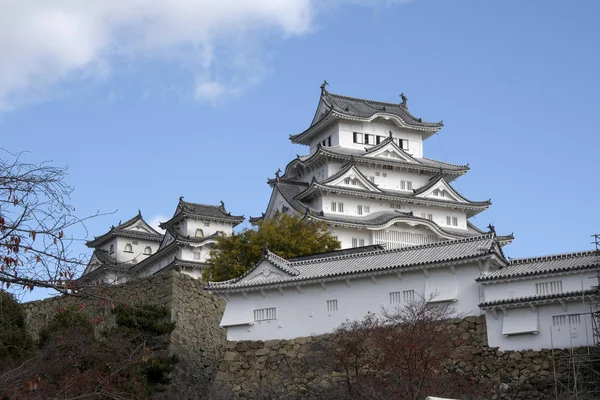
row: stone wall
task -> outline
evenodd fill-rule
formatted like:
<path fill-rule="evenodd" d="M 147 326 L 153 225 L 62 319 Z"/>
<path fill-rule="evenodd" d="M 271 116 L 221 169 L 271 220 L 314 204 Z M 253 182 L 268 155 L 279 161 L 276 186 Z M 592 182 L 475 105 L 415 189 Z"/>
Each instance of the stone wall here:
<path fill-rule="evenodd" d="M 335 398 L 345 398 L 346 384 L 345 374 L 334 367 L 326 335 L 286 340 L 228 342 L 215 382 L 220 398 Z M 556 368 L 558 379 L 564 382 L 569 379 L 569 366 L 565 358 L 553 357 L 551 350 L 533 351 L 501 351 L 487 346 L 485 316 L 453 321 L 448 328 L 455 332 L 453 343 L 455 350 L 452 358 L 448 360 L 447 369 L 476 378 L 479 384 L 491 388 L 497 399 L 541 399 L 554 398 L 554 368 Z"/>
<path fill-rule="evenodd" d="M 178 355 L 179 361 L 175 366 L 168 392 L 156 396 L 171 399 L 202 399 L 206 397 L 222 358 L 226 341 L 226 331 L 218 326 L 224 310 L 224 302 L 219 298 L 205 291 L 203 282 L 173 271 L 161 275 L 132 281 L 122 285 L 96 289 L 93 296 L 89 296 L 83 299 L 72 297 L 58 297 L 24 304 L 28 327 L 33 336 L 37 337 L 40 330 L 61 308 L 69 306 L 82 307 L 92 316 L 100 319 L 99 330 L 115 325 L 114 316 L 111 312 L 110 303 L 134 305 L 140 303 L 162 305 L 171 311 L 171 321 L 177 322 L 171 336 L 170 354 Z"/>

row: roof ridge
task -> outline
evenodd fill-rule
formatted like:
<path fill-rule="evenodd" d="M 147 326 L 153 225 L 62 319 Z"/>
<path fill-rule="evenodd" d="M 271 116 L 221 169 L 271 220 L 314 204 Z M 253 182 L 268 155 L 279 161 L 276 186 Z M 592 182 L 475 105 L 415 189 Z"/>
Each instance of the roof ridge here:
<path fill-rule="evenodd" d="M 379 254 L 400 253 L 404 251 L 438 247 L 451 245 L 460 243 L 464 243 L 478 241 L 482 241 L 487 239 L 491 239 L 495 236 L 492 232 L 487 234 L 456 239 L 447 240 L 425 244 L 409 246 L 391 249 L 367 251 L 362 253 L 327 257 L 319 258 L 305 261 L 301 260 L 296 262 L 292 261 L 290 263 L 291 266 L 304 265 L 310 262 L 315 263 L 320 262 L 323 260 L 334 258 L 339 259 L 344 259 L 352 256 L 359 257 L 369 256 L 375 254 Z"/>
<path fill-rule="evenodd" d="M 565 253 L 560 253 L 541 256 L 525 258 L 515 258 L 510 260 L 510 265 L 518 265 L 537 262 L 552 261 L 556 260 L 565 259 L 575 258 L 593 255 L 598 255 L 600 261 L 600 254 L 595 250 L 588 250 L 586 251 L 581 251 Z"/>
<path fill-rule="evenodd" d="M 428 157 L 422 156 L 420 157 L 413 157 L 417 159 L 420 158 L 425 159 L 431 161 L 437 162 L 443 164 L 458 167 L 464 167 L 470 169 L 469 164 L 469 163 L 461 165 L 459 164 L 454 164 L 438 160 L 433 159 Z"/>

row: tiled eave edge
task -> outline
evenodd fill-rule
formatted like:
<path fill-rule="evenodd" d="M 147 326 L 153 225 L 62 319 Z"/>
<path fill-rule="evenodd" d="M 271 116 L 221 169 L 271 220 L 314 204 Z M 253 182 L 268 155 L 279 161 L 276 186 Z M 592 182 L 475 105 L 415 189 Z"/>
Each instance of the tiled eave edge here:
<path fill-rule="evenodd" d="M 151 275 L 155 275 L 174 269 L 182 268 L 187 269 L 205 269 L 208 265 L 208 263 L 202 262 L 198 262 L 182 260 L 177 258 L 161 269 L 156 271 Z"/>
<path fill-rule="evenodd" d="M 389 160 L 373 157 L 367 157 L 359 155 L 354 155 L 354 159 L 357 164 L 372 164 L 392 166 L 396 168 L 409 169 L 419 171 L 426 171 L 435 174 L 440 173 L 440 168 L 421 164 L 409 163 L 396 160 Z M 335 159 L 348 162 L 352 159 L 352 155 L 339 154 L 322 148 L 321 152 L 317 151 L 308 158 L 302 160 L 299 158 L 294 159 L 286 166 L 285 173 L 282 178 L 287 179 L 286 175 L 289 175 L 289 168 L 298 163 L 304 166 L 307 166 L 313 163 L 318 163 L 321 157 L 331 159 Z M 455 166 L 455 168 L 442 168 L 443 175 L 450 181 L 451 181 L 467 173 L 470 168 L 467 166 Z"/>
<path fill-rule="evenodd" d="M 98 275 L 102 272 L 109 271 L 119 272 L 130 277 L 131 267 L 123 267 L 115 265 L 109 265 L 101 264 L 99 267 L 88 273 L 78 278 L 78 280 L 83 281 L 89 281 L 94 279 Z M 133 267 L 136 264 L 132 264 Z"/>
<path fill-rule="evenodd" d="M 158 242 L 162 240 L 163 236 L 150 234 L 138 233 L 126 230 L 111 230 L 111 231 L 91 241 L 86 242 L 86 247 L 95 247 L 115 237 L 126 237 L 136 239 L 154 241 Z"/>
<path fill-rule="evenodd" d="M 197 220 L 208 220 L 218 222 L 224 222 L 233 223 L 234 227 L 238 225 L 244 221 L 244 217 L 242 216 L 220 217 L 208 216 L 200 214 L 189 213 L 184 211 L 177 214 L 167 221 L 158 225 L 163 229 L 165 229 L 177 222 L 185 218 L 189 218 Z"/>
<path fill-rule="evenodd" d="M 548 270 L 529 272 L 525 272 L 502 277 L 484 276 L 477 278 L 476 281 L 484 285 L 490 284 L 501 283 L 524 280 L 528 280 L 532 278 L 549 277 L 574 273 L 586 270 L 600 270 L 600 265 L 583 265 L 585 266 L 570 267 Z"/>
<path fill-rule="evenodd" d="M 173 252 L 183 245 L 175 240 L 162 249 L 159 250 L 155 253 L 149 257 L 142 261 L 136 264 L 131 270 L 136 272 L 144 270 L 146 268 L 154 262 L 173 254 Z"/>
<path fill-rule="evenodd" d="M 518 308 L 548 304 L 581 300 L 582 297 L 598 299 L 599 295 L 598 290 L 592 289 L 582 291 L 575 291 L 549 295 L 521 297 L 519 298 L 494 300 L 489 302 L 480 303 L 479 306 L 482 310 L 499 310 L 513 308 Z"/>
<path fill-rule="evenodd" d="M 314 132 L 325 126 L 333 119 L 340 119 L 359 122 L 370 122 L 378 118 L 383 118 L 387 120 L 392 120 L 396 121 L 399 127 L 423 132 L 424 140 L 441 130 L 442 126 L 422 126 L 410 124 L 397 115 L 384 112 L 374 112 L 370 117 L 357 117 L 345 114 L 335 110 L 331 109 L 326 115 L 313 125 L 308 128 L 304 131 L 296 135 L 290 135 L 290 140 L 294 143 L 308 145 L 308 140 Z"/>
<path fill-rule="evenodd" d="M 460 239 L 466 237 L 448 231 L 439 226 L 438 224 L 430 220 L 414 216 L 400 215 L 393 217 L 386 221 L 378 225 L 374 225 L 358 221 L 354 222 L 350 221 L 341 221 L 308 213 L 305 218 L 316 220 L 323 221 L 333 226 L 337 226 L 354 228 L 358 228 L 370 230 L 379 230 L 388 227 L 394 223 L 400 221 L 406 222 L 407 221 L 414 221 L 426 225 L 437 234 L 449 240 Z"/>
<path fill-rule="evenodd" d="M 466 212 L 469 218 L 489 208 L 491 205 L 491 201 L 483 202 L 478 202 L 481 204 L 475 204 L 429 200 L 424 198 L 404 196 L 396 196 L 391 194 L 374 192 L 370 192 L 354 190 L 349 190 L 339 187 L 333 187 L 314 182 L 307 189 L 295 196 L 295 200 L 301 201 L 300 199 L 312 192 L 317 191 L 329 192 L 333 193 L 337 192 L 348 195 L 366 198 L 380 199 L 401 202 L 429 205 L 444 207 L 455 209 L 463 209 L 470 212 Z"/>
<path fill-rule="evenodd" d="M 347 280 L 353 280 L 378 276 L 396 274 L 411 271 L 426 270 L 434 268 L 439 268 L 450 267 L 475 262 L 479 260 L 494 259 L 499 262 L 502 262 L 501 258 L 492 250 L 483 254 L 466 258 L 432 263 L 428 264 L 420 264 L 409 266 L 398 266 L 384 267 L 380 269 L 371 271 L 353 272 L 342 273 L 335 275 L 326 275 L 319 277 L 309 277 L 296 279 L 292 278 L 285 281 L 263 282 L 255 284 L 230 288 L 209 285 L 204 288 L 209 291 L 217 293 L 230 293 L 254 291 L 262 291 L 289 287 L 293 287 L 325 283 L 329 282 Z"/>

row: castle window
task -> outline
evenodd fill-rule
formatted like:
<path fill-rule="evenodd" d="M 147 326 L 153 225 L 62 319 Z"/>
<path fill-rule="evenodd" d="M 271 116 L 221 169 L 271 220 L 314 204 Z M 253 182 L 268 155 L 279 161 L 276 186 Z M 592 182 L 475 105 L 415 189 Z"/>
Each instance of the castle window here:
<path fill-rule="evenodd" d="M 340 202 L 337 203 L 338 212 L 343 213 L 344 211 L 344 204 Z"/>
<path fill-rule="evenodd" d="M 109 253 L 112 254 L 114 253 L 114 244 L 111 244 L 109 249 Z"/>
<path fill-rule="evenodd" d="M 204 237 L 203 230 L 201 229 L 196 229 L 195 236 L 197 238 L 202 238 Z"/>
<path fill-rule="evenodd" d="M 402 292 L 403 300 L 405 303 L 408 302 L 413 302 L 415 299 L 415 291 L 413 290 L 406 290 Z"/>
<path fill-rule="evenodd" d="M 361 205 L 357 205 L 357 213 L 358 215 L 362 215 L 363 213 L 363 206 Z"/>
<path fill-rule="evenodd" d="M 200 260 L 201 258 L 201 251 L 193 251 L 193 259 L 196 260 Z"/>
<path fill-rule="evenodd" d="M 398 139 L 398 144 L 400 148 L 407 151 L 409 149 L 408 144 L 408 140 L 404 139 Z"/>
<path fill-rule="evenodd" d="M 562 281 L 549 281 L 551 282 L 537 283 L 535 284 L 536 290 L 536 294 L 541 295 L 554 294 L 561 293 L 563 292 L 562 285 Z"/>
<path fill-rule="evenodd" d="M 452 217 L 452 224 L 453 226 L 457 226 L 458 225 L 458 221 L 457 217 Z"/>
<path fill-rule="evenodd" d="M 210 225 L 210 221 L 204 221 L 204 225 L 205 227 L 209 227 Z"/>
<path fill-rule="evenodd" d="M 371 144 L 371 145 L 375 144 L 375 136 L 371 134 L 365 134 L 364 137 L 365 140 L 364 141 L 365 144 Z"/>
<path fill-rule="evenodd" d="M 401 180 L 400 182 L 400 186 L 401 190 L 412 190 L 412 182 L 410 181 Z"/>
<path fill-rule="evenodd" d="M 332 138 L 330 135 L 327 139 L 327 144 L 330 148 L 332 145 Z"/>
<path fill-rule="evenodd" d="M 384 165 L 383 164 L 382 169 L 387 170 L 392 170 L 393 172 L 394 167 L 390 165 Z"/>
<path fill-rule="evenodd" d="M 336 299 L 334 300 L 327 300 L 326 303 L 327 308 L 327 312 L 330 313 L 338 311 L 338 300 Z"/>
<path fill-rule="evenodd" d="M 351 183 L 351 179 L 349 178 L 345 178 L 344 181 L 345 184 L 349 185 Z"/>
<path fill-rule="evenodd" d="M 363 207 L 364 211 L 365 214 L 369 214 L 370 212 L 370 206 L 365 206 Z"/>
<path fill-rule="evenodd" d="M 353 139 L 354 143 L 358 143 L 360 144 L 364 143 L 363 138 L 363 134 L 358 132 L 353 132 Z"/>
<path fill-rule="evenodd" d="M 276 309 L 277 308 L 273 307 L 271 308 L 255 309 L 254 312 L 254 321 L 259 321 L 272 320 L 276 319 Z"/>
<path fill-rule="evenodd" d="M 580 314 L 572 314 L 568 315 L 561 315 L 553 316 L 552 318 L 552 322 L 553 326 L 576 325 L 581 324 L 581 318 Z"/>
<path fill-rule="evenodd" d="M 146 255 L 150 255 L 152 254 L 152 250 L 150 246 L 146 246 L 144 250 L 144 254 Z"/>
<path fill-rule="evenodd" d="M 427 219 L 429 220 L 433 220 L 433 215 L 431 214 L 427 214 Z"/>
<path fill-rule="evenodd" d="M 390 292 L 389 294 L 390 300 L 390 304 L 400 304 L 401 298 L 401 292 L 397 291 L 398 292 Z"/>
<path fill-rule="evenodd" d="M 125 245 L 124 252 L 127 252 L 132 253 L 133 252 L 132 247 L 133 246 L 129 243 L 128 243 Z"/>
<path fill-rule="evenodd" d="M 374 183 L 375 179 L 375 177 L 373 176 L 369 176 L 366 178 L 368 178 L 370 182 Z"/>

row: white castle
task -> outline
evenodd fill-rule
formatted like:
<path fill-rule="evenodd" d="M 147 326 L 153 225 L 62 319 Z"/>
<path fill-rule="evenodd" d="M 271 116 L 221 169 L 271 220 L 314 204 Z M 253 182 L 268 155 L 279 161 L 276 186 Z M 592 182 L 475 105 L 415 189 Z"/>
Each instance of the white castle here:
<path fill-rule="evenodd" d="M 261 261 L 243 276 L 230 281 L 209 283 L 207 289 L 228 301 L 221 325 L 226 328 L 229 340 L 286 339 L 330 332 L 344 322 L 359 319 L 369 312 L 375 313 L 401 306 L 419 297 L 433 298 L 433 302 L 450 302 L 460 314 L 474 316 L 486 314 L 489 346 L 504 349 L 523 349 L 560 348 L 593 344 L 593 323 L 596 277 L 600 262 L 594 251 L 508 261 L 501 248 L 513 240 L 513 235 L 497 235 L 492 225 L 483 231 L 468 220 L 491 206 L 491 201 L 470 201 L 451 186 L 451 182 L 468 171 L 468 165 L 454 165 L 424 157 L 424 141 L 443 127 L 442 123 L 425 122 L 408 112 L 407 99 L 403 94 L 401 103 L 387 103 L 337 95 L 328 92 L 325 81 L 315 115 L 307 130 L 290 138 L 292 142 L 309 146 L 309 154 L 295 158 L 269 182 L 272 194 L 265 213 L 251 222 L 283 213 L 296 214 L 307 220 L 325 221 L 342 245 L 342 250 L 285 260 L 266 249 Z M 180 201 L 173 218 L 162 225 L 168 231 L 163 237 L 147 225 L 140 215 L 89 243 L 96 250 L 84 277 L 102 277 L 104 281 L 122 282 L 133 277 L 146 276 L 173 268 L 197 277 L 206 264 L 206 255 L 217 234 L 229 234 L 244 218 L 229 215 L 223 208 Z"/>

